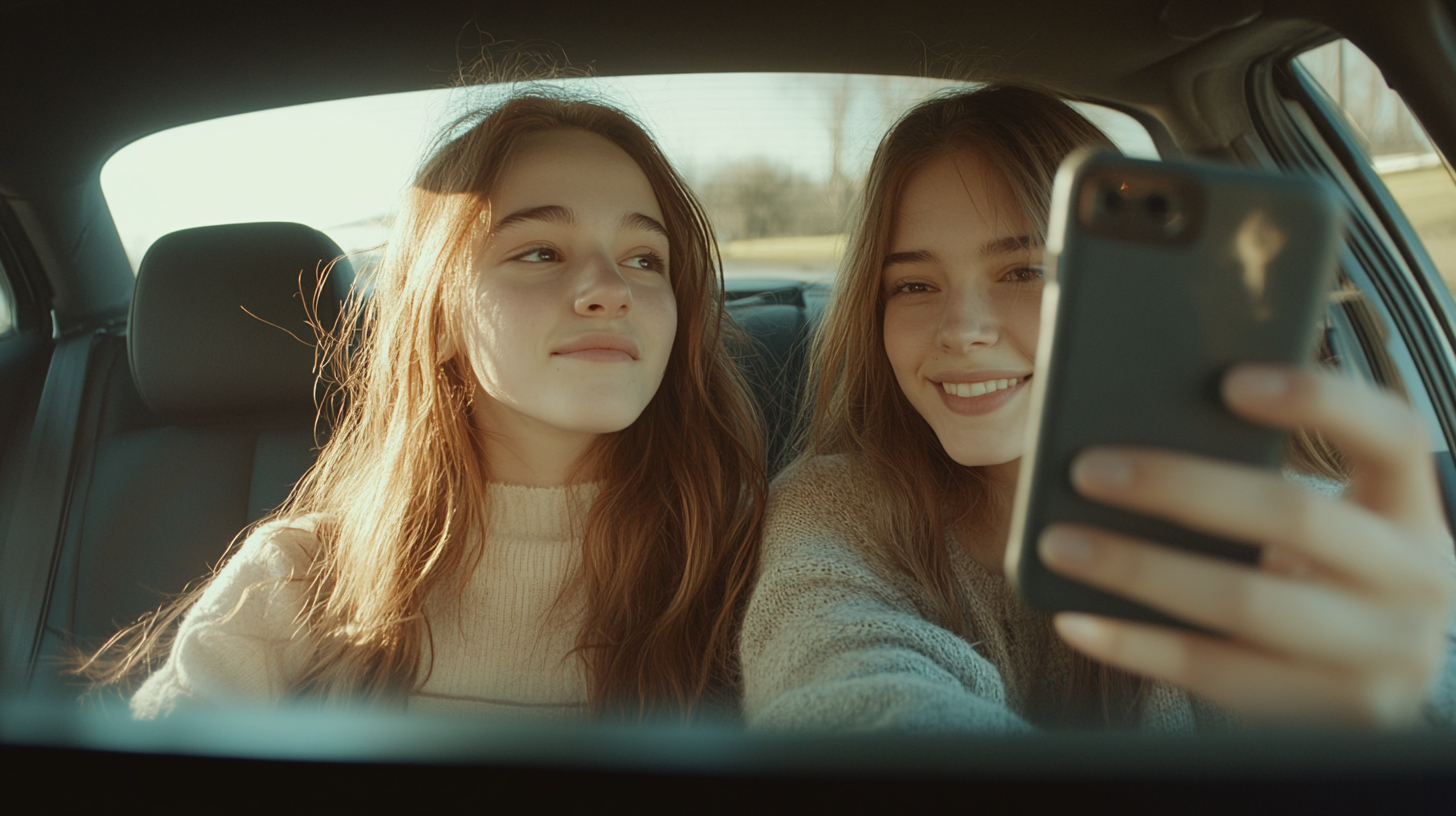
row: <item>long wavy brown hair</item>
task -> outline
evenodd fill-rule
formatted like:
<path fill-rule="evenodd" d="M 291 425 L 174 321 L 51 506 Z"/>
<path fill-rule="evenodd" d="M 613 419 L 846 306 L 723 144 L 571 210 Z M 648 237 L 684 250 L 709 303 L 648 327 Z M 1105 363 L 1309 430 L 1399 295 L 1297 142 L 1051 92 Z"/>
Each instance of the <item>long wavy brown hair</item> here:
<path fill-rule="evenodd" d="M 989 86 L 932 98 L 905 114 L 882 140 L 873 159 L 865 187 L 860 220 L 811 349 L 803 457 L 840 454 L 853 456 L 883 498 L 874 505 L 877 539 L 888 544 L 882 554 L 891 567 L 911 576 L 925 592 L 938 624 L 972 641 L 976 634 L 966 630 L 965 600 L 951 568 L 949 540 L 991 519 L 1004 518 L 1012 496 L 999 494 L 980 468 L 962 466 L 951 459 L 932 430 L 902 392 L 885 351 L 882 271 L 903 190 L 921 169 L 951 151 L 974 150 L 1003 174 L 1036 242 L 1044 241 L 1053 179 L 1062 160 L 1079 146 L 1112 146 L 1105 135 L 1066 103 L 1040 91 L 1008 86 Z M 1137 680 L 1078 657 L 1074 686 L 1061 706 L 1070 721 L 1126 719 L 1137 693 Z"/>
<path fill-rule="evenodd" d="M 696 710 L 732 708 L 740 685 L 735 645 L 741 607 L 756 567 L 765 486 L 761 434 L 756 410 L 724 344 L 731 327 L 722 305 L 721 276 L 709 223 L 694 196 L 642 128 L 626 114 L 605 105 L 535 92 L 462 119 L 446 133 L 410 188 L 365 302 L 356 296 L 322 346 L 345 406 L 316 464 L 271 519 L 315 518 L 319 547 L 307 576 L 307 601 L 298 621 L 313 649 L 291 692 L 298 696 L 347 701 L 400 702 L 427 678 L 425 600 L 435 591 L 457 591 L 479 558 L 486 528 L 488 463 L 470 420 L 474 377 L 458 354 L 476 247 L 492 223 L 487 199 L 524 137 L 555 129 L 579 129 L 605 137 L 626 152 L 643 171 L 656 195 L 669 236 L 678 327 L 661 388 L 634 425 L 596 440 L 576 470 L 602 485 L 587 514 L 581 566 L 566 590 L 580 594 L 586 609 L 576 648 L 587 666 L 590 711 L 607 717 L 691 716 Z M 166 651 L 176 623 L 207 587 L 203 584 L 114 637 L 82 670 L 102 685 L 134 676 Z"/>

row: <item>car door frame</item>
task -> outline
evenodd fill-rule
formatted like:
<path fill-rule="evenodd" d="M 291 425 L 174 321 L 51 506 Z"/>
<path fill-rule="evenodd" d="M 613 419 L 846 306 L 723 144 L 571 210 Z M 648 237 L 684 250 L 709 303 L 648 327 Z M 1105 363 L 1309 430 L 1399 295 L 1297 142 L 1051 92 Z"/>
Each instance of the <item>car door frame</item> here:
<path fill-rule="evenodd" d="M 1379 372 L 1379 354 L 1387 354 L 1399 375 L 1399 382 L 1385 382 L 1377 375 L 1374 382 L 1404 392 L 1428 426 L 1449 520 L 1456 518 L 1456 394 L 1456 303 L 1413 227 L 1373 167 L 1337 107 L 1314 78 L 1294 60 L 1299 54 L 1339 38 L 1338 32 L 1327 35 L 1252 64 L 1245 80 L 1249 111 L 1263 153 L 1258 160 L 1272 169 L 1326 178 L 1344 196 L 1350 216 L 1345 247 L 1341 254 L 1341 269 L 1383 323 L 1383 331 L 1361 332 L 1337 318 L 1330 328 L 1346 348 L 1360 348 L 1365 356 L 1354 368 Z"/>

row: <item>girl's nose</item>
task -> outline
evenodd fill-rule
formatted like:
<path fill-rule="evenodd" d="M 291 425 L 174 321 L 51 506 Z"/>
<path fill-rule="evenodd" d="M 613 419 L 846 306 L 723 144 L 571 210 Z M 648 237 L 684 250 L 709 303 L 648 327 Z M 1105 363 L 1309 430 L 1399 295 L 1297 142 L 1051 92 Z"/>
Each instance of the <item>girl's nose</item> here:
<path fill-rule="evenodd" d="M 938 340 L 943 349 L 952 353 L 962 353 L 978 346 L 993 345 L 999 338 L 999 322 L 993 305 L 981 291 L 957 291 L 946 299 L 946 304 L 938 332 Z"/>
<path fill-rule="evenodd" d="M 583 280 L 575 298 L 575 310 L 579 315 L 589 317 L 623 317 L 631 310 L 632 296 L 630 286 L 610 258 L 598 254 L 589 260 L 582 272 Z"/>

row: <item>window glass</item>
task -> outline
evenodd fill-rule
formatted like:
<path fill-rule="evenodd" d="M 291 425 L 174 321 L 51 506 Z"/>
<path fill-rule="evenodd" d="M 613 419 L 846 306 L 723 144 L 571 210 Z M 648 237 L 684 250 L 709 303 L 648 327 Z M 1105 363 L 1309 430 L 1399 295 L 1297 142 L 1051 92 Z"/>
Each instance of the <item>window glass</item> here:
<path fill-rule="evenodd" d="M 744 277 L 826 278 L 833 273 L 844 245 L 849 209 L 880 137 L 899 114 L 922 98 L 958 83 L 923 78 L 814 74 L 705 74 L 560 80 L 551 84 L 623 107 L 642 121 L 705 202 L 719 236 L 726 275 Z M 440 90 L 343 100 L 247 114 L 194 124 L 152 135 L 119 151 L 102 170 L 102 186 L 134 270 L 152 241 L 170 231 L 209 224 L 272 220 L 298 221 L 326 232 L 360 264 L 385 240 L 396 200 L 433 138 L 457 116 L 511 92 L 511 86 Z M 1105 107 L 1077 104 L 1131 156 L 1158 157 L 1146 130 L 1129 116 Z"/>
<path fill-rule="evenodd" d="M 1297 61 L 1316 79 L 1343 113 L 1374 167 L 1420 237 L 1448 288 L 1456 281 L 1456 179 L 1449 164 L 1432 142 L 1396 92 L 1388 87 L 1379 69 L 1356 47 L 1342 39 L 1302 54 Z"/>

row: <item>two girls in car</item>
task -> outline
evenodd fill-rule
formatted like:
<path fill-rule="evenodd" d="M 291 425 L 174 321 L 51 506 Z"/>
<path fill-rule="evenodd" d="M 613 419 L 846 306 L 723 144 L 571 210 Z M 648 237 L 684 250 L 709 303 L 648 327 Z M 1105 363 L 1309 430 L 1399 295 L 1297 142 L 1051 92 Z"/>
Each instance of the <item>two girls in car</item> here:
<path fill-rule="evenodd" d="M 1053 172 L 1070 151 L 1107 140 L 1065 103 L 1031 90 L 995 87 L 928 100 L 899 120 L 874 156 L 856 236 L 813 344 L 803 451 L 766 496 L 757 419 L 723 342 L 731 330 L 718 297 L 710 226 L 693 197 L 640 127 L 602 105 L 526 95 L 484 114 L 435 153 L 414 184 L 359 322 L 363 344 L 342 358 L 349 406 L 313 471 L 204 586 L 126 632 L 91 665 L 103 681 L 120 681 L 165 652 L 168 656 L 131 699 L 136 716 L 158 716 L 188 704 L 309 698 L 496 714 L 645 718 L 741 709 L 752 728 L 1018 730 L 1127 724 L 1157 730 L 1219 729 L 1232 723 L 1403 726 L 1456 714 L 1447 630 L 1452 550 L 1421 424 L 1405 404 L 1332 375 L 1261 366 L 1239 366 L 1222 383 L 1227 407 L 1250 421 L 1322 435 L 1342 454 L 1348 481 L 1332 496 L 1276 475 L 1164 451 L 1092 449 L 1077 458 L 1070 477 L 1084 496 L 1264 547 L 1258 567 L 1231 566 L 1092 529 L 1052 527 L 1038 545 L 1052 569 L 1221 632 L 1220 637 L 1064 612 L 1052 619 L 1023 605 L 1000 575 L 1036 357 L 1043 246 Z"/>

